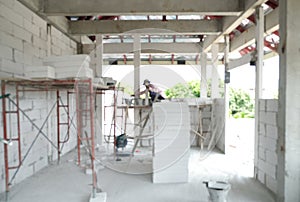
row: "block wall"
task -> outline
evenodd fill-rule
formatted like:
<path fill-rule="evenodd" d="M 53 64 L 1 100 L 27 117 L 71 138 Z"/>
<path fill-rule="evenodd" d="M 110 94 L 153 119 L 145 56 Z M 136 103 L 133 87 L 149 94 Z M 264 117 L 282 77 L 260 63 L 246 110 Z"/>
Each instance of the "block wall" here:
<path fill-rule="evenodd" d="M 16 0 L 0 0 L 0 78 L 6 78 L 20 76 L 24 76 L 24 67 L 32 65 L 41 65 L 44 57 L 52 55 L 67 55 L 76 54 L 77 50 L 77 43 L 52 26 L 47 25 L 47 22 L 21 4 Z M 46 166 L 52 161 L 57 159 L 57 151 L 50 144 L 44 136 L 40 134 L 24 162 L 20 170 L 12 184 L 14 185 L 37 172 Z M 55 92 L 26 92 L 20 94 L 20 107 L 30 118 L 35 125 L 41 127 L 56 99 Z M 22 113 L 20 117 L 21 123 L 21 144 L 22 156 L 24 156 L 37 135 L 38 131 L 29 120 Z M 57 140 L 57 136 L 56 107 L 45 124 L 43 131 L 46 137 L 56 144 Z M 5 191 L 5 176 L 3 143 L 0 143 L 0 192 Z M 76 144 L 76 131 L 72 128 L 69 142 L 63 146 L 63 154 L 74 148 Z M 9 159 L 10 165 L 14 165 L 18 161 L 17 144 L 13 144 L 9 149 Z M 7 116 L 8 124 L 8 132 L 13 135 L 16 134 L 16 115 Z M 12 86 L 7 88 L 7 92 L 11 92 L 11 98 L 15 101 L 15 94 L 14 87 Z M 0 119 L 0 129 L 2 138 L 3 132 L 2 113 Z M 64 121 L 67 117 L 63 109 L 60 118 Z M 66 128 L 62 128 L 62 139 L 64 139 Z M 66 104 L 66 96 L 62 92 L 62 99 Z M 15 170 L 10 171 L 11 178 Z M 0 113 L 2 110 L 2 105 L 0 105 Z M 10 109 L 15 109 L 12 104 Z M 73 105 L 70 110 L 74 110 Z M 76 116 L 74 121 L 76 125 Z"/>
<path fill-rule="evenodd" d="M 258 177 L 257 175 L 258 180 L 274 193 L 278 192 L 277 191 L 277 178 L 276 178 L 278 159 L 277 152 L 278 130 L 277 116 L 278 112 L 278 100 L 273 99 L 269 99 L 265 100 L 259 100 L 259 128 L 258 151 Z"/>

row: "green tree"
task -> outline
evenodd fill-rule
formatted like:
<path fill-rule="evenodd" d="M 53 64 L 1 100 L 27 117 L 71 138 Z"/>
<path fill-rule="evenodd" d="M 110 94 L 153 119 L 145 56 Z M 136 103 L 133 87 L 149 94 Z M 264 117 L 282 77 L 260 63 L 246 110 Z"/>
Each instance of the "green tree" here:
<path fill-rule="evenodd" d="M 253 118 L 254 116 L 254 101 L 253 101 L 248 93 L 240 89 L 236 89 L 230 88 L 229 95 L 229 104 L 230 114 L 235 118 Z"/>

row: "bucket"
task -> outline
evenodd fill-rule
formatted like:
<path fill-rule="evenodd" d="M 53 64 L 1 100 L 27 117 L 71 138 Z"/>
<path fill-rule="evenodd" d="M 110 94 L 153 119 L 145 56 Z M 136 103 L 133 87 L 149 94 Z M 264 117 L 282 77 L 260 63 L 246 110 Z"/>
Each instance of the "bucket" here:
<path fill-rule="evenodd" d="M 231 187 L 229 183 L 221 181 L 210 181 L 208 182 L 202 182 L 207 185 L 206 186 L 208 190 L 209 194 L 209 199 L 210 197 L 211 202 L 226 202 L 227 200 L 227 196 L 229 191 Z"/>

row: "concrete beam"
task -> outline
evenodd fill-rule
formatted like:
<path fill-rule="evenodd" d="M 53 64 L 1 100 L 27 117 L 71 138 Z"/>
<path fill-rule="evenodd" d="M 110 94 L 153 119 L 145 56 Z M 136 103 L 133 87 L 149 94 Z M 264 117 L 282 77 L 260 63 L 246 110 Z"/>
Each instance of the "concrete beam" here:
<path fill-rule="evenodd" d="M 48 15 L 78 16 L 87 15 L 117 16 L 122 15 L 177 15 L 181 14 L 214 15 L 228 16 L 232 15 L 237 16 L 242 12 L 243 8 L 241 4 L 242 1 L 230 0 L 186 0 L 183 2 L 180 0 L 159 0 L 161 1 L 153 0 L 115 0 L 103 1 L 91 0 L 87 2 L 86 0 L 44 0 L 43 11 Z"/>
<path fill-rule="evenodd" d="M 241 13 L 238 17 L 234 17 L 230 16 L 226 17 L 223 18 L 223 30 L 221 34 L 217 36 L 210 36 L 205 39 L 204 44 L 204 51 L 207 52 L 211 49 L 212 44 L 218 42 L 224 38 L 224 35 L 229 34 L 237 27 L 241 24 L 243 20 L 248 18 L 254 12 L 256 7 L 259 6 L 269 0 L 245 0 L 245 11 Z"/>
<path fill-rule="evenodd" d="M 238 51 L 255 43 L 255 26 L 252 26 L 247 30 L 237 37 L 234 38 L 231 42 L 231 52 Z M 266 16 L 265 17 L 265 27 L 264 34 L 265 36 L 270 34 L 279 29 L 279 9 L 277 8 Z"/>
<path fill-rule="evenodd" d="M 160 53 L 166 53 L 185 54 L 196 54 L 200 52 L 201 48 L 200 44 L 198 43 L 142 43 L 141 46 L 141 53 L 147 53 L 151 54 Z M 103 47 L 104 53 L 105 54 L 121 54 L 132 53 L 133 49 L 132 50 L 133 44 L 131 43 L 104 43 L 104 49 Z M 83 52 L 85 53 L 89 53 L 94 50 L 95 50 L 96 46 L 95 44 L 83 44 Z M 219 44 L 220 50 L 224 50 L 224 44 Z"/>
<path fill-rule="evenodd" d="M 220 22 L 216 20 L 177 20 L 163 21 L 155 20 L 151 21 L 139 20 L 118 20 L 114 21 L 104 20 L 102 21 L 74 21 L 70 22 L 70 26 L 69 33 L 75 35 L 79 35 L 104 34 L 126 34 L 130 33 L 149 34 L 178 34 L 176 33 L 185 34 L 193 34 L 210 35 L 214 34 L 216 35 L 221 33 L 221 29 Z"/>

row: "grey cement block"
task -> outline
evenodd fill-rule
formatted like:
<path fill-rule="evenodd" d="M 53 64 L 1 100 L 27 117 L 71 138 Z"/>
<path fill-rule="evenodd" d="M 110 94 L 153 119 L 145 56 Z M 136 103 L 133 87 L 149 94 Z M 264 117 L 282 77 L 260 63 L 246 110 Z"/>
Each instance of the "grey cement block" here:
<path fill-rule="evenodd" d="M 267 136 L 274 139 L 278 139 L 278 130 L 277 126 L 270 125 L 266 125 L 266 136 Z"/>
<path fill-rule="evenodd" d="M 8 20 L 15 24 L 16 25 L 20 26 L 21 28 L 23 25 L 23 17 L 17 13 L 16 12 L 15 13 L 13 9 L 6 6 L 2 4 L 0 6 L 0 11 L 1 15 L 6 17 L 7 19 Z"/>
<path fill-rule="evenodd" d="M 259 169 L 258 172 L 258 180 L 263 184 L 267 183 L 266 182 L 266 179 L 265 174 L 262 170 Z"/>
<path fill-rule="evenodd" d="M 272 192 L 276 194 L 277 192 L 277 180 L 274 178 L 267 175 L 266 176 L 266 185 Z"/>
<path fill-rule="evenodd" d="M 267 163 L 269 163 L 276 166 L 278 163 L 278 157 L 276 152 L 274 151 L 272 151 L 266 150 L 266 159 Z"/>
<path fill-rule="evenodd" d="M 266 101 L 264 99 L 260 99 L 259 102 L 259 111 L 266 111 Z"/>
<path fill-rule="evenodd" d="M 278 112 L 278 100 L 276 99 L 269 99 L 267 100 L 266 101 L 266 108 L 267 106 L 266 110 L 269 112 Z"/>
<path fill-rule="evenodd" d="M 5 18 L 1 16 L 0 17 L 0 30 L 7 33 L 11 34 L 13 29 L 13 23 L 9 21 Z"/>
<path fill-rule="evenodd" d="M 259 159 L 264 160 L 266 160 L 266 152 L 264 147 L 259 146 L 258 151 L 259 155 Z"/>

